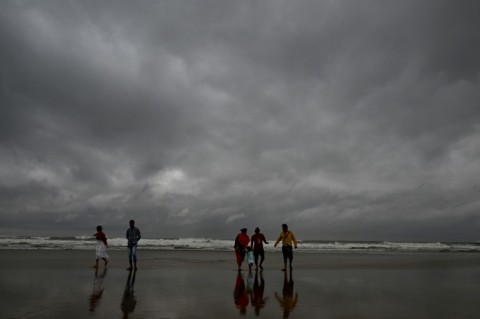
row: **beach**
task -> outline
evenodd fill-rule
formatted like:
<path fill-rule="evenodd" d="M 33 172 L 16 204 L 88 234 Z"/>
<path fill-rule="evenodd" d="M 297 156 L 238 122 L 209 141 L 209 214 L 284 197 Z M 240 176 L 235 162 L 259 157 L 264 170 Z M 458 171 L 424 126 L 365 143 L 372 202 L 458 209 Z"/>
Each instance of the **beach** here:
<path fill-rule="evenodd" d="M 111 261 L 108 270 L 92 268 L 96 252 L 87 250 L 0 250 L 1 261 L 0 290 L 2 318 L 253 318 L 478 318 L 480 310 L 480 253 L 407 253 L 385 252 L 330 252 L 296 253 L 292 272 L 281 272 L 282 257 L 280 252 L 267 253 L 263 271 L 249 273 L 244 263 L 242 272 L 237 272 L 234 253 L 222 251 L 184 250 L 143 250 L 139 248 L 138 272 L 126 271 L 128 263 L 126 250 L 109 250 Z"/>

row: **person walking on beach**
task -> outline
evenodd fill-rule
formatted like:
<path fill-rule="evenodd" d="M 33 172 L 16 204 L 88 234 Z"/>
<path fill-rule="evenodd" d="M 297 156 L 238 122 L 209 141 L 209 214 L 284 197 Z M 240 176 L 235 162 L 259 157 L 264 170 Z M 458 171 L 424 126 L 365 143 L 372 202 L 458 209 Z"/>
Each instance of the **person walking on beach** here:
<path fill-rule="evenodd" d="M 292 268 L 293 254 L 293 250 L 292 246 L 296 247 L 297 249 L 297 241 L 293 232 L 289 231 L 288 228 L 287 224 L 282 224 L 282 231 L 279 236 L 274 245 L 275 248 L 279 242 L 282 241 L 282 250 L 284 262 L 284 267 L 281 271 L 286 271 L 287 267 L 287 260 L 289 260 L 290 271 Z"/>
<path fill-rule="evenodd" d="M 126 269 L 129 270 L 129 271 L 133 269 L 137 270 L 137 258 L 136 254 L 137 246 L 138 241 L 141 239 L 141 235 L 140 230 L 136 227 L 135 226 L 135 222 L 134 220 L 130 220 L 129 225 L 131 226 L 127 229 L 126 233 L 126 237 L 128 241 L 129 257 L 129 261 L 130 267 Z M 132 269 L 132 262 L 134 267 Z"/>
<path fill-rule="evenodd" d="M 97 241 L 96 246 L 96 262 L 94 266 L 93 267 L 98 269 L 99 259 L 103 259 L 105 263 L 105 268 L 106 268 L 109 262 L 109 257 L 106 251 L 107 247 L 108 247 L 106 235 L 104 234 L 102 230 L 102 226 L 99 225 L 96 227 L 97 233 L 93 235 L 95 236 Z"/>
<path fill-rule="evenodd" d="M 238 267 L 238 271 L 242 270 L 241 269 L 241 266 L 245 258 L 247 247 L 249 245 L 250 239 L 248 235 L 247 234 L 247 228 L 242 228 L 240 233 L 236 236 L 234 245 L 236 256 L 237 263 Z"/>
<path fill-rule="evenodd" d="M 255 233 L 251 238 L 251 244 L 253 248 L 256 269 L 257 271 L 260 266 L 260 269 L 263 269 L 262 265 L 264 261 L 265 257 L 264 249 L 263 247 L 263 243 L 268 244 L 262 232 L 261 234 L 259 227 L 256 227 L 255 232 Z M 259 257 L 261 258 L 260 261 L 260 265 L 258 262 Z"/>

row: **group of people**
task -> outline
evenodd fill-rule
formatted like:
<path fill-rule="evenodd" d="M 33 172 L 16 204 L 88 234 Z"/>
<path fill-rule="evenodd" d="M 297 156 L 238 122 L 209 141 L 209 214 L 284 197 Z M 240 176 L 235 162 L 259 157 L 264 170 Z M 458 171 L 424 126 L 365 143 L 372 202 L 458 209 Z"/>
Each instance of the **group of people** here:
<path fill-rule="evenodd" d="M 129 268 L 126 270 L 137 270 L 137 257 L 136 253 L 137 249 L 137 244 L 141 237 L 141 233 L 139 229 L 135 225 L 135 221 L 130 219 L 129 223 L 129 227 L 126 232 L 126 236 L 129 254 Z M 98 225 L 96 229 L 97 229 L 97 233 L 94 235 L 97 241 L 96 248 L 96 262 L 93 268 L 98 268 L 99 260 L 100 259 L 104 260 L 105 268 L 106 268 L 109 262 L 109 257 L 106 251 L 108 246 L 106 236 L 103 232 L 102 226 Z"/>
<path fill-rule="evenodd" d="M 261 234 L 259 227 L 256 227 L 254 235 L 250 238 L 247 233 L 247 228 L 242 228 L 237 236 L 236 236 L 234 245 L 238 269 L 240 272 L 242 264 L 246 256 L 248 264 L 249 271 L 251 271 L 255 263 L 255 270 L 263 269 L 262 265 L 265 258 L 265 254 L 263 244 L 268 244 L 262 232 Z M 297 241 L 295 235 L 288 228 L 288 224 L 282 224 L 282 230 L 277 239 L 274 245 L 275 248 L 281 240 L 282 242 L 282 251 L 284 263 L 283 271 L 287 271 L 287 261 L 289 263 L 290 270 L 292 270 L 293 252 L 293 247 L 297 249 Z"/>
<path fill-rule="evenodd" d="M 240 272 L 242 264 L 246 256 L 248 265 L 250 272 L 255 264 L 255 270 L 263 269 L 262 265 L 265 259 L 265 254 L 263 245 L 268 243 L 263 233 L 261 233 L 259 227 L 256 227 L 254 235 L 250 238 L 247 233 L 247 228 L 242 228 L 236 237 L 234 245 L 238 269 Z M 288 228 L 287 224 L 282 224 L 282 229 L 274 245 L 275 248 L 282 240 L 282 251 L 284 263 L 283 271 L 287 271 L 287 260 L 289 263 L 290 270 L 292 270 L 293 252 L 293 247 L 297 249 L 297 241 L 295 235 Z M 128 242 L 128 248 L 129 268 L 126 270 L 137 270 L 137 244 L 141 237 L 141 232 L 135 225 L 135 220 L 129 220 L 129 227 L 126 232 L 126 238 Z M 107 253 L 107 249 L 108 245 L 106 236 L 103 232 L 102 225 L 97 226 L 97 233 L 94 235 L 97 241 L 96 248 L 96 260 L 94 268 L 98 268 L 100 259 L 104 260 L 106 268 L 109 262 L 109 257 Z"/>

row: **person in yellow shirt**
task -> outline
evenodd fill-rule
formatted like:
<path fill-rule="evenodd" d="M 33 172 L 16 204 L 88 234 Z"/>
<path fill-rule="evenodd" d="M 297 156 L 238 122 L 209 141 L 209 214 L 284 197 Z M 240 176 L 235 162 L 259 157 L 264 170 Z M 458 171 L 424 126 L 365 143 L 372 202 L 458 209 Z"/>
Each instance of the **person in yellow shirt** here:
<path fill-rule="evenodd" d="M 289 260 L 290 271 L 291 269 L 292 271 L 293 251 L 293 246 L 297 249 L 297 241 L 294 234 L 290 230 L 289 232 L 288 227 L 286 224 L 282 224 L 282 231 L 279 236 L 274 245 L 275 248 L 282 239 L 282 250 L 284 262 L 284 267 L 281 271 L 286 271 L 287 265 L 287 260 Z"/>

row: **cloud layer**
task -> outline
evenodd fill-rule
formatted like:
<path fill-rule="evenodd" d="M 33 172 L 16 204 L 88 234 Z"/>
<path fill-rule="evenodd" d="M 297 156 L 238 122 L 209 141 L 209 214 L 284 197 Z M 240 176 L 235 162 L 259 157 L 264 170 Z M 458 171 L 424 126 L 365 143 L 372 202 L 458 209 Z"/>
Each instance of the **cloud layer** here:
<path fill-rule="evenodd" d="M 478 240 L 480 191 L 477 174 L 480 170 L 480 46 L 477 33 L 480 23 L 476 15 L 480 5 L 472 1 L 406 1 L 396 2 L 374 1 L 248 1 L 244 2 L 206 1 L 131 2 L 127 1 L 46 1 L 38 2 L 3 1 L 0 12 L 0 214 L 2 231 L 18 234 L 87 233 L 100 223 L 112 234 L 122 234 L 133 217 L 148 237 L 199 236 L 230 239 L 242 227 L 260 226 L 269 237 L 275 237 L 282 222 L 287 222 L 300 238 L 347 240 Z"/>

